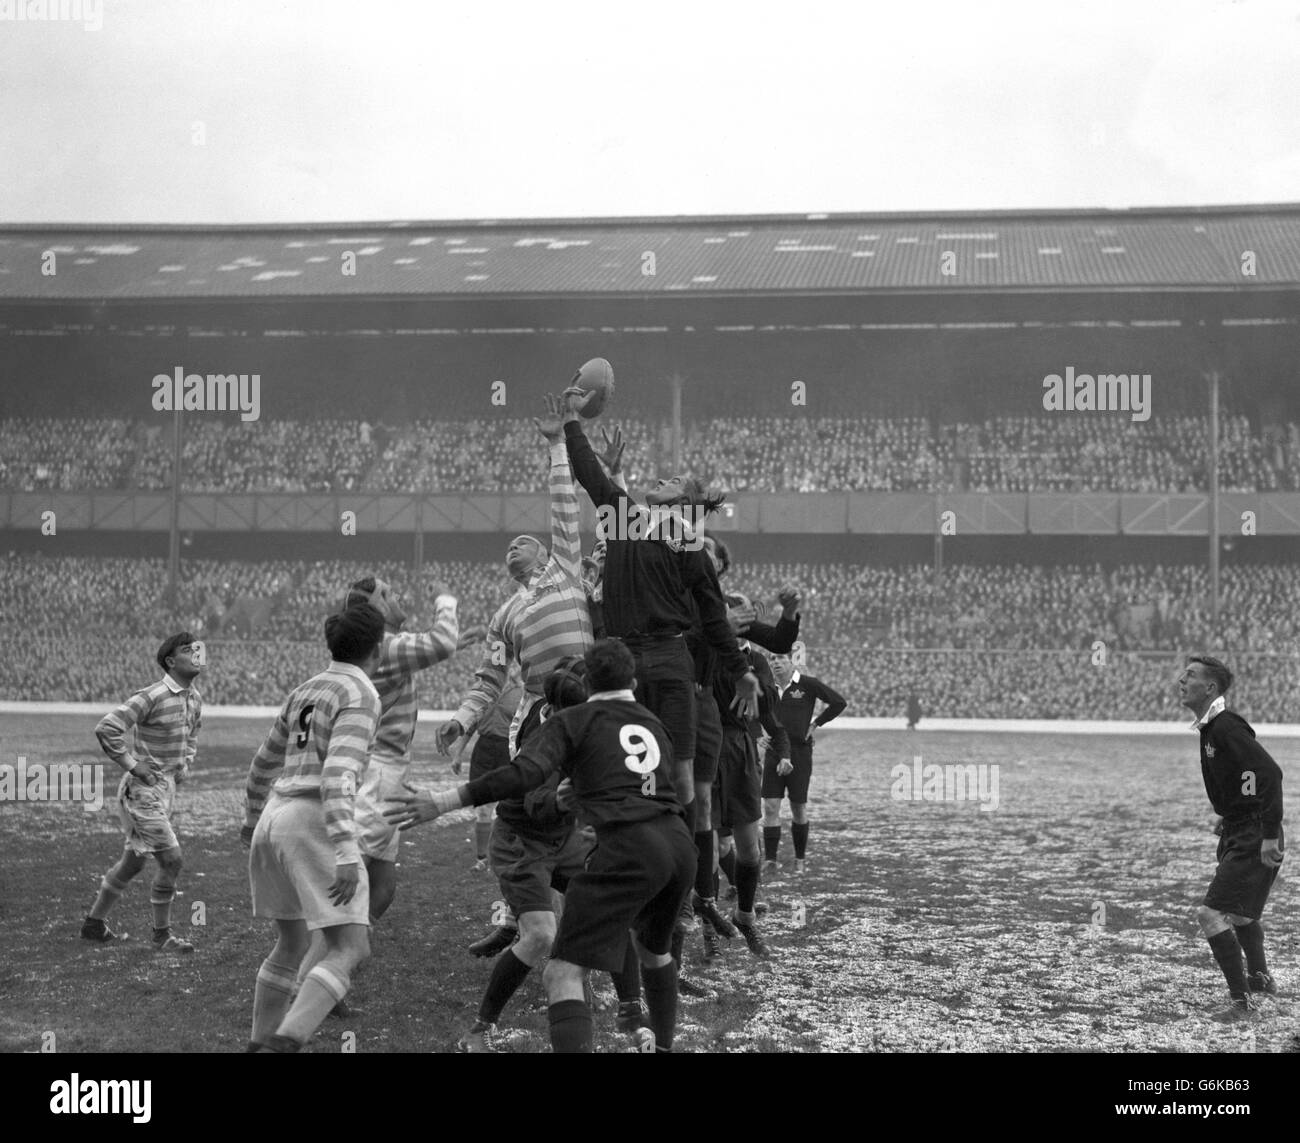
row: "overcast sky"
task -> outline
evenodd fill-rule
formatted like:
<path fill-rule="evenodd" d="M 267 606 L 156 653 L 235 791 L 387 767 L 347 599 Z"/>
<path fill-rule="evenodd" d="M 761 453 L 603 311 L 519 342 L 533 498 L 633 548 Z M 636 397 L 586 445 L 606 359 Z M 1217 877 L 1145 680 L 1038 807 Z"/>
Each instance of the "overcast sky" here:
<path fill-rule="evenodd" d="M 99 20 L 88 2 L 81 22 L 13 20 L 32 0 L 0 0 L 0 222 L 238 222 L 1008 209 L 1300 201 L 1300 3 L 1257 0 L 1041 0 L 989 3 L 931 0 L 755 2 L 570 0 L 445 4 L 435 0 L 104 0 Z"/>

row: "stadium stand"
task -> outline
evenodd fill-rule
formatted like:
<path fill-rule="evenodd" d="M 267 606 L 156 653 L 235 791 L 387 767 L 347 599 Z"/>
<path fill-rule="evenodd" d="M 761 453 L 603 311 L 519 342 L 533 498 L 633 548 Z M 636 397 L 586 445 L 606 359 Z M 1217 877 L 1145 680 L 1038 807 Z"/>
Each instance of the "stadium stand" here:
<path fill-rule="evenodd" d="M 1209 617 L 1207 572 L 1200 565 L 1040 566 L 1025 564 L 959 564 L 948 567 L 937 586 L 930 568 L 795 563 L 739 565 L 727 582 L 774 607 L 777 586 L 790 579 L 804 588 L 804 633 L 814 671 L 834 679 L 856 715 L 897 716 L 915 689 L 930 717 L 1178 719 L 1171 685 L 1178 653 L 1208 647 L 1230 658 L 1241 674 L 1233 704 L 1259 721 L 1300 721 L 1300 696 L 1294 687 L 1295 648 L 1300 645 L 1300 567 L 1288 564 L 1228 565 L 1222 573 L 1223 620 L 1216 631 Z M 10 552 L 0 566 L 0 586 L 12 605 L 0 625 L 0 699 L 109 702 L 119 697 L 125 680 L 151 678 L 153 650 L 162 634 L 186 627 L 210 642 L 212 665 L 203 687 L 209 703 L 270 704 L 321 661 L 319 625 L 358 568 L 344 562 L 183 560 L 180 598 L 174 607 L 167 601 L 165 561 L 125 558 L 56 557 Z M 483 625 L 512 588 L 498 563 L 426 563 L 425 582 L 447 581 L 460 595 L 463 626 Z M 474 668 L 476 652 L 468 651 L 422 676 L 421 701 L 428 707 L 447 709 Z M 429 606 L 406 566 L 368 568 L 389 579 L 417 625 Z M 1105 643 L 1106 665 L 1097 665 L 1094 644 Z"/>
<path fill-rule="evenodd" d="M 1126 416 L 1039 416 L 933 424 L 924 418 L 718 417 L 692 423 L 684 433 L 683 466 L 713 485 L 735 493 L 856 491 L 1091 492 L 1191 492 L 1207 488 L 1208 428 L 1205 416 L 1171 415 L 1135 423 Z M 530 418 L 458 421 L 417 420 L 397 429 L 350 420 L 256 421 L 189 418 L 183 442 L 184 487 L 191 492 L 544 492 L 535 430 Z M 172 438 L 164 424 L 104 419 L 11 418 L 0 422 L 0 488 L 18 491 L 155 490 L 171 486 Z M 1292 422 L 1254 429 L 1244 415 L 1221 420 L 1222 491 L 1300 491 L 1300 425 Z M 672 454 L 668 427 L 662 420 L 617 419 L 629 442 L 625 462 L 632 487 L 659 474 L 660 460 Z"/>

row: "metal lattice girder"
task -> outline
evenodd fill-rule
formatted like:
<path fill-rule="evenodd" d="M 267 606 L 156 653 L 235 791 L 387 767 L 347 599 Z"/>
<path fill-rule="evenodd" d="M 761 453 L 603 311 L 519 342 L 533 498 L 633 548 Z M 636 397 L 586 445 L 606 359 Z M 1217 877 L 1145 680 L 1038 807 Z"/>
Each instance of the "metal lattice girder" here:
<path fill-rule="evenodd" d="M 1120 499 L 1119 494 L 1036 494 L 1028 496 L 1028 531 L 1038 534 L 1101 534 L 1114 535 L 1119 531 Z"/>

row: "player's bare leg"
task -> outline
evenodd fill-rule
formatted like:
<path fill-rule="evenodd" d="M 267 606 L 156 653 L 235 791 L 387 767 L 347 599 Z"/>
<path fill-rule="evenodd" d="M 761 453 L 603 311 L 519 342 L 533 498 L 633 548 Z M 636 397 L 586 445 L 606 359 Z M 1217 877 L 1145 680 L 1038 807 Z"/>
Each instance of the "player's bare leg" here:
<path fill-rule="evenodd" d="M 519 935 L 517 941 L 497 958 L 474 1025 L 458 1044 L 460 1051 L 478 1053 L 492 1050 L 491 1033 L 506 1005 L 532 970 L 549 955 L 557 930 L 558 923 L 556 913 L 541 910 L 530 910 L 518 916 Z"/>
<path fill-rule="evenodd" d="M 178 846 L 154 853 L 158 871 L 152 884 L 150 900 L 153 913 L 153 945 L 158 951 L 177 952 L 193 952 L 193 944 L 172 935 L 170 931 L 170 912 L 176 889 L 176 882 L 183 866 L 182 850 Z"/>
<path fill-rule="evenodd" d="M 1220 1022 L 1234 1022 L 1250 1018 L 1251 1011 L 1250 999 L 1242 948 L 1234 928 L 1235 923 L 1249 924 L 1250 919 L 1232 917 L 1202 904 L 1197 911 L 1198 922 L 1209 943 L 1211 950 L 1225 977 L 1230 995 L 1230 1006 L 1211 1017 Z"/>
<path fill-rule="evenodd" d="M 117 863 L 104 874 L 98 895 L 82 926 L 81 934 L 83 938 L 103 943 L 114 940 L 116 935 L 104 925 L 104 919 L 120 898 L 130 881 L 140 873 L 146 864 L 146 858 L 133 852 L 128 845 Z"/>
<path fill-rule="evenodd" d="M 552 957 L 543 972 L 543 979 L 547 993 L 551 1042 L 554 1053 L 591 1053 L 593 1049 L 593 1022 L 591 1010 L 586 997 L 587 969 Z"/>
<path fill-rule="evenodd" d="M 255 989 L 252 1026 L 248 1051 L 256 1051 L 273 1035 L 291 1006 L 295 990 L 295 975 L 300 964 L 307 956 L 312 940 L 304 920 L 276 920 L 277 942 L 259 969 Z"/>
<path fill-rule="evenodd" d="M 806 851 L 809 832 L 809 823 L 806 802 L 797 802 L 790 802 L 792 825 L 791 829 L 796 861 L 796 874 L 802 874 L 805 869 Z"/>
<path fill-rule="evenodd" d="M 293 1051 L 305 1044 L 337 1003 L 344 999 L 351 986 L 351 973 L 370 955 L 369 926 L 360 924 L 342 924 L 322 929 L 326 950 L 319 963 L 308 973 L 296 998 L 268 1043 L 271 1050 Z"/>
<path fill-rule="evenodd" d="M 762 869 L 763 873 L 774 874 L 779 871 L 779 862 L 778 858 L 781 833 L 780 814 L 782 798 L 763 798 L 763 840 L 765 860 Z"/>

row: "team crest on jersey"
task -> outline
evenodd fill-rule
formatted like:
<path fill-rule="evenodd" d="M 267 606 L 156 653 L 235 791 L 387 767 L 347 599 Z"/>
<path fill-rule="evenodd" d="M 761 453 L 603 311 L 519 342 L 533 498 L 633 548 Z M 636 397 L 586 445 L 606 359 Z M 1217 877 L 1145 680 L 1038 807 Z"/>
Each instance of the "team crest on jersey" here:
<path fill-rule="evenodd" d="M 792 689 L 786 692 L 787 697 L 798 699 L 804 697 L 804 692 L 798 688 Z"/>
<path fill-rule="evenodd" d="M 1204 748 L 1207 757 L 1212 759 L 1215 755 L 1215 747 L 1211 744 L 1207 743 Z"/>

